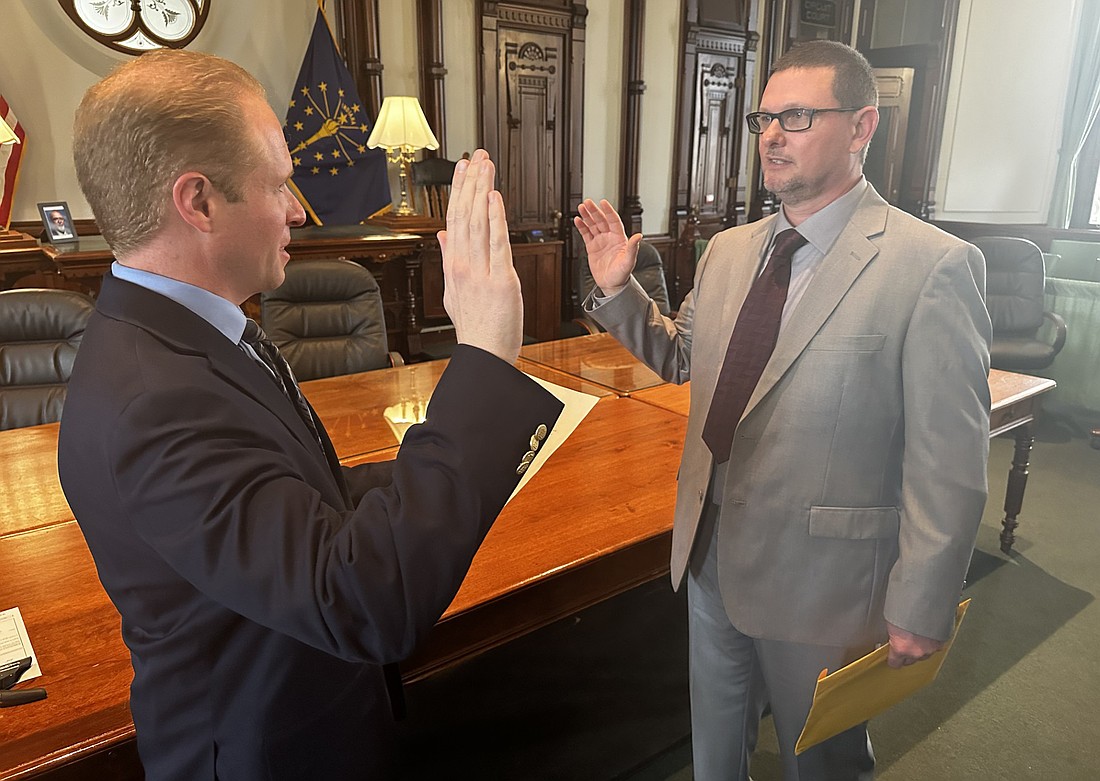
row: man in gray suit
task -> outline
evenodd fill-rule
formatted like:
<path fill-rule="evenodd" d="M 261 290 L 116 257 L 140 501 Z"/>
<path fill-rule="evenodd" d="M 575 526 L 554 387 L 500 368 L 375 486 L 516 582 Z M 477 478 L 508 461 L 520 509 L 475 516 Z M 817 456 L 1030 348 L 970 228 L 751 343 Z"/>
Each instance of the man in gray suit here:
<path fill-rule="evenodd" d="M 930 657 L 948 639 L 985 500 L 989 400 L 987 380 L 990 321 L 984 305 L 984 261 L 978 249 L 888 205 L 862 177 L 862 165 L 879 117 L 872 71 L 863 56 L 843 44 L 820 41 L 798 46 L 779 60 L 748 127 L 758 138 L 765 186 L 783 200 L 780 214 L 716 234 L 697 266 L 694 287 L 674 320 L 662 316 L 630 275 L 641 235 L 628 238 L 611 204 L 583 202 L 577 220 L 597 287 L 584 302 L 589 314 L 669 382 L 691 381 L 691 411 L 679 476 L 671 567 L 674 586 L 688 582 L 694 773 L 697 780 L 746 779 L 764 694 L 771 703 L 786 780 L 870 778 L 875 764 L 864 724 L 794 757 L 819 671 L 838 668 L 886 641 L 893 667 Z"/>

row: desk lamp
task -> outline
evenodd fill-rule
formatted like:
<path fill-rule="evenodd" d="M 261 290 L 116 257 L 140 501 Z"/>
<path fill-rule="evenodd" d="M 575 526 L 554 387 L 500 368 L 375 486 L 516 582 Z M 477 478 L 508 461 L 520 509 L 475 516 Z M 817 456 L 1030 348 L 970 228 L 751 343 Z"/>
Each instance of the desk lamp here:
<path fill-rule="evenodd" d="M 417 212 L 408 202 L 409 165 L 413 162 L 416 151 L 420 149 L 438 150 L 439 144 L 428 124 L 417 98 L 405 96 L 390 96 L 384 98 L 377 120 L 367 142 L 369 148 L 383 147 L 386 151 L 388 161 L 399 165 L 401 202 L 392 215 L 398 218 L 416 218 Z M 379 215 L 384 222 L 387 215 Z"/>

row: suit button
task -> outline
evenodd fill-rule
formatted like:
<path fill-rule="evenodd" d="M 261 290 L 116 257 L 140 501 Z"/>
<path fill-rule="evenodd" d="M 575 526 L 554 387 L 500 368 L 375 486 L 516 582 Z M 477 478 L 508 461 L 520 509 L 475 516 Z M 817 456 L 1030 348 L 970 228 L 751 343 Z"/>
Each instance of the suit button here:
<path fill-rule="evenodd" d="M 535 451 L 529 451 L 522 457 L 522 462 L 530 464 L 534 460 L 535 456 Z"/>
<path fill-rule="evenodd" d="M 532 451 L 537 451 L 542 442 L 537 436 L 533 435 L 530 439 L 529 446 Z"/>
<path fill-rule="evenodd" d="M 530 462 L 526 461 L 520 463 L 515 472 L 519 475 L 523 475 L 527 471 L 530 466 Z"/>
<path fill-rule="evenodd" d="M 538 438 L 540 441 L 545 439 L 547 435 L 548 430 L 545 424 L 540 424 L 537 428 L 535 432 L 534 436 Z"/>

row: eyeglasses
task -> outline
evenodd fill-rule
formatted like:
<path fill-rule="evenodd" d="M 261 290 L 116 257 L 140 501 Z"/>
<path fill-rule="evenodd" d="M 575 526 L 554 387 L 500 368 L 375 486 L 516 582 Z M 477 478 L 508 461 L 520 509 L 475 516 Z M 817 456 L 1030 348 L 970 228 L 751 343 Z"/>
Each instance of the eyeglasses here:
<path fill-rule="evenodd" d="M 815 114 L 830 112 L 853 112 L 858 111 L 863 107 L 810 109 L 808 108 L 796 107 L 776 113 L 762 112 L 755 112 L 746 115 L 746 121 L 750 132 L 756 134 L 762 134 L 773 120 L 778 120 L 782 129 L 788 132 L 801 132 L 811 128 Z"/>

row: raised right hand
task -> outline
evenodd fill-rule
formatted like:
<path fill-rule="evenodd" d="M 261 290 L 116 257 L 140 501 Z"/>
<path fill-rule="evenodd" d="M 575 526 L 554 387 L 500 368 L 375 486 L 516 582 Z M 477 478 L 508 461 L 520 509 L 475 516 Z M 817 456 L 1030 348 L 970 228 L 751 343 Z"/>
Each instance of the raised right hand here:
<path fill-rule="evenodd" d="M 621 219 L 612 205 L 606 199 L 597 204 L 588 198 L 578 206 L 579 217 L 574 218 L 574 222 L 585 244 L 588 257 L 589 268 L 595 283 L 607 296 L 613 295 L 625 287 L 636 263 L 638 248 L 642 238 L 642 234 L 635 234 L 628 239 Z"/>
<path fill-rule="evenodd" d="M 442 253 L 445 282 L 444 306 L 455 326 L 457 342 L 481 348 L 512 364 L 516 361 L 522 341 L 523 306 L 519 279 L 514 269 L 504 207 L 500 193 L 493 189 L 495 167 L 485 151 L 478 149 L 468 161 L 459 161 L 456 166 L 447 211 L 447 229 L 437 234 Z"/>

